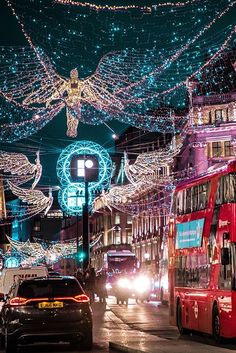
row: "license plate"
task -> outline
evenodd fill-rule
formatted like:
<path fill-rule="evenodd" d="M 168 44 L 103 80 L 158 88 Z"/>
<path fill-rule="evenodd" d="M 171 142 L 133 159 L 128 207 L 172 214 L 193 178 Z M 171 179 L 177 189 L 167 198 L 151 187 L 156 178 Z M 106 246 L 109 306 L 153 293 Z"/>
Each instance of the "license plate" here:
<path fill-rule="evenodd" d="M 63 308 L 63 302 L 57 301 L 53 301 L 55 302 L 42 302 L 38 304 L 39 309 L 50 309 L 59 308 Z"/>

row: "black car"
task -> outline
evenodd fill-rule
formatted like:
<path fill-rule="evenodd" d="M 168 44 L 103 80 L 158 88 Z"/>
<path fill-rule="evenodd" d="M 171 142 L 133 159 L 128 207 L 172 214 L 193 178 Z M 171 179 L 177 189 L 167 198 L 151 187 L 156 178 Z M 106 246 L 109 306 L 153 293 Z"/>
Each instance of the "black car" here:
<path fill-rule="evenodd" d="M 69 342 L 75 348 L 83 350 L 91 350 L 93 342 L 92 331 L 92 313 L 90 305 L 89 298 L 85 293 L 76 278 L 72 277 L 45 277 L 41 278 L 35 278 L 22 281 L 12 287 L 3 305 L 1 313 L 1 341 L 5 346 L 6 353 L 12 353 L 17 351 L 17 344 L 23 345 L 40 342 Z"/>

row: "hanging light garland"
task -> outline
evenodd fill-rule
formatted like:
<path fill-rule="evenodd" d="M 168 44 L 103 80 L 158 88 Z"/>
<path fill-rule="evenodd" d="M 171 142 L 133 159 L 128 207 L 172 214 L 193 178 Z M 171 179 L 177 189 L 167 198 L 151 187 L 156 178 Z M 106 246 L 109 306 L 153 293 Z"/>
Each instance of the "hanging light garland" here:
<path fill-rule="evenodd" d="M 15 185 L 20 185 L 25 183 L 33 178 L 35 178 L 31 188 L 34 189 L 41 177 L 42 173 L 42 166 L 40 160 L 39 151 L 36 152 L 36 157 L 35 164 L 30 163 L 27 157 L 23 154 L 19 153 L 15 153 L 0 151 L 0 170 L 1 172 L 0 176 L 4 181 L 4 188 L 6 189 L 10 185 L 6 182 L 9 180 Z"/>
<path fill-rule="evenodd" d="M 35 46 L 28 31 L 31 27 L 25 25 L 26 16 L 19 12 L 20 5 L 16 13 L 15 7 L 19 5 L 13 1 L 5 0 L 18 22 L 31 49 L 22 48 L 18 50 L 11 48 L 2 48 L 2 61 L 9 63 L 0 79 L 0 91 L 2 96 L 14 110 L 12 121 L 17 111 L 22 120 L 18 123 L 5 123 L 1 125 L 0 139 L 10 142 L 29 135 L 38 130 L 59 113 L 65 106 L 67 119 L 67 136 L 76 137 L 79 121 L 91 124 L 100 124 L 110 119 L 114 119 L 152 131 L 171 132 L 173 122 L 165 116 L 155 116 L 152 112 L 153 108 L 165 97 L 178 94 L 186 94 L 186 82 L 194 76 L 199 75 L 203 69 L 207 68 L 229 45 L 235 33 L 235 27 L 227 26 L 218 34 L 213 34 L 214 25 L 223 19 L 226 15 L 235 6 L 236 1 L 231 2 L 221 10 L 215 9 L 214 15 L 205 25 L 190 37 L 185 36 L 176 38 L 173 42 L 172 48 L 135 49 L 133 48 L 120 50 L 103 55 L 94 73 L 84 79 L 80 78 L 80 71 L 76 69 L 71 70 L 70 78 L 65 78 L 57 73 L 48 57 L 44 51 Z M 178 8 L 195 5 L 195 0 L 174 4 L 166 2 L 159 7 L 177 7 L 173 12 L 174 16 Z M 207 47 L 210 58 L 207 62 L 202 62 L 202 54 L 199 48 L 202 44 Z M 186 120 L 186 116 L 180 118 L 175 127 L 176 132 L 180 131 Z M 163 16 L 168 14 L 163 9 L 156 13 L 159 6 L 153 6 L 149 8 L 155 12 L 155 16 Z M 208 14 L 206 5 L 194 8 L 196 12 Z M 95 10 L 102 9 L 119 11 L 121 7 L 97 6 L 99 8 Z M 174 72 L 180 79 L 177 83 L 169 79 L 168 75 Z M 30 24 L 38 21 L 30 15 Z M 203 38 L 205 33 L 211 30 L 211 36 Z M 140 7 L 132 6 L 126 8 L 132 11 Z M 85 3 L 85 7 L 90 7 L 90 3 Z M 182 29 L 182 23 L 176 24 Z M 179 64 L 181 58 L 182 72 Z M 150 9 L 145 5 L 144 9 Z M 216 35 L 216 41 L 212 39 Z M 115 27 L 111 30 L 115 32 Z"/>
<path fill-rule="evenodd" d="M 150 12 L 154 10 L 159 7 L 182 7 L 195 2 L 199 0 L 193 0 L 182 2 L 177 2 L 175 3 L 171 2 L 167 2 L 150 6 L 131 5 L 127 5 L 123 6 L 122 5 L 118 6 L 102 5 L 98 5 L 87 2 L 83 2 L 70 0 L 54 0 L 54 2 L 59 4 L 66 5 L 82 7 L 88 7 L 96 11 L 100 10 L 117 11 L 121 11 L 121 10 L 125 11 L 129 10 L 138 9 L 142 11 L 146 11 Z"/>
<path fill-rule="evenodd" d="M 60 259 L 65 258 L 74 258 L 77 254 L 77 246 L 76 239 L 72 239 L 68 241 L 44 241 L 35 239 L 35 242 L 31 242 L 28 240 L 25 242 L 16 241 L 7 236 L 9 242 L 16 253 L 21 259 L 21 265 L 26 265 L 44 263 L 48 263 L 48 264 L 56 262 Z M 100 240 L 102 235 L 100 235 L 90 243 L 90 248 L 96 245 Z M 82 248 L 82 238 L 80 237 L 78 245 Z"/>
<path fill-rule="evenodd" d="M 13 194 L 19 198 L 23 203 L 27 203 L 27 205 L 26 212 L 22 214 L 24 218 L 29 216 L 35 215 L 43 211 L 44 209 L 44 214 L 46 215 L 48 211 L 51 207 L 53 202 L 52 192 L 49 188 L 49 195 L 48 197 L 43 194 L 42 191 L 38 190 L 21 188 L 13 184 L 12 182 L 8 181 L 9 187 Z"/>

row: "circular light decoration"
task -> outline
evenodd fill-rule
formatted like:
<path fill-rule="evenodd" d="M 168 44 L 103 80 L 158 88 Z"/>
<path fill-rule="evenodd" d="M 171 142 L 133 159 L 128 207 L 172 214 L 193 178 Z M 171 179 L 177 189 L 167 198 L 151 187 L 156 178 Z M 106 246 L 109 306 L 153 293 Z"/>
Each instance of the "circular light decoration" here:
<path fill-rule="evenodd" d="M 85 189 L 76 186 L 71 184 L 67 187 L 60 189 L 58 195 L 58 199 L 61 207 L 64 212 L 71 215 L 80 215 L 82 214 L 82 210 L 85 198 Z M 92 198 L 89 192 L 89 206 L 92 202 Z"/>
<path fill-rule="evenodd" d="M 8 258 L 7 258 L 5 262 L 5 266 L 6 268 L 10 268 L 19 267 L 19 261 L 16 257 L 12 257 L 12 256 Z"/>
<path fill-rule="evenodd" d="M 91 205 L 93 197 L 95 197 L 96 193 L 108 188 L 110 184 L 112 169 L 112 161 L 106 150 L 98 144 L 90 141 L 83 140 L 73 143 L 63 150 L 58 159 L 57 164 L 57 175 L 62 186 L 58 194 L 58 199 L 62 210 L 68 214 L 73 215 L 82 214 L 82 209 L 84 201 L 85 189 L 85 184 L 83 174 L 84 169 L 97 169 L 97 179 L 88 183 L 89 201 L 89 205 Z M 94 160 L 96 160 L 97 166 L 94 165 Z"/>

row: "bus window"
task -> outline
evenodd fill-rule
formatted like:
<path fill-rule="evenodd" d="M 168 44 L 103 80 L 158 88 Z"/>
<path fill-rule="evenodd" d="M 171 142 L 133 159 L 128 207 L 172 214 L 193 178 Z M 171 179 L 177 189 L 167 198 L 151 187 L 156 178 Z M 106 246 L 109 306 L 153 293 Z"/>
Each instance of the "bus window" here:
<path fill-rule="evenodd" d="M 232 263 L 232 289 L 235 290 L 236 290 L 236 245 L 235 243 L 231 243 L 231 247 Z"/>
<path fill-rule="evenodd" d="M 203 254 L 196 254 L 190 253 L 186 256 L 180 256 L 176 257 L 176 261 L 175 266 L 176 264 L 175 279 L 175 286 L 183 287 L 200 288 L 208 288 L 210 279 L 210 274 L 211 266 L 209 262 L 209 258 L 207 253 Z"/>
<path fill-rule="evenodd" d="M 236 202 L 236 174 L 234 173 L 232 173 L 221 177 L 218 183 L 218 187 L 217 191 L 216 202 L 217 205 L 220 205 L 225 203 Z"/>
<path fill-rule="evenodd" d="M 192 205 L 191 194 L 191 188 L 188 188 L 186 191 L 186 213 L 191 213 L 192 209 Z"/>
<path fill-rule="evenodd" d="M 224 185 L 225 197 L 224 202 L 226 203 L 231 202 L 235 202 L 235 191 L 236 175 L 234 174 L 229 174 L 224 177 Z"/>
<path fill-rule="evenodd" d="M 219 288 L 222 289 L 226 289 L 230 290 L 232 287 L 232 266 L 231 253 L 231 249 L 229 249 L 230 258 L 230 262 L 229 265 L 223 265 L 221 264 L 219 276 Z"/>
<path fill-rule="evenodd" d="M 197 185 L 198 186 L 194 186 L 192 189 L 192 199 L 193 201 L 192 206 L 193 206 L 192 210 L 193 212 L 198 210 L 199 202 L 199 186 Z"/>
<path fill-rule="evenodd" d="M 205 184 L 200 184 L 199 187 L 199 205 L 198 209 L 201 210 L 205 209 L 207 206 L 208 201 L 209 187 L 209 183 L 203 183 Z"/>
<path fill-rule="evenodd" d="M 175 214 L 180 215 L 184 214 L 183 213 L 183 195 L 182 191 L 179 191 L 177 194 L 175 201 Z"/>

